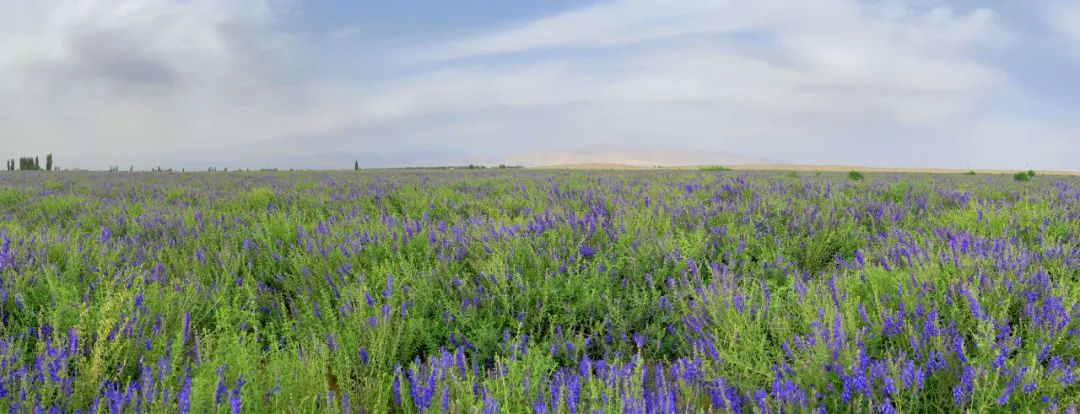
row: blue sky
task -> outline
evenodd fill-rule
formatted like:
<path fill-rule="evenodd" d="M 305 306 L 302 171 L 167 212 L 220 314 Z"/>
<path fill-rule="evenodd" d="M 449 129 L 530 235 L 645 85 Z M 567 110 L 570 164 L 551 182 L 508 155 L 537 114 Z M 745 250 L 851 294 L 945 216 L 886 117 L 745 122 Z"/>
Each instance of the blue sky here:
<path fill-rule="evenodd" d="M 238 167 L 333 165 L 354 158 L 378 163 L 415 164 L 469 161 L 494 162 L 517 154 L 603 144 L 617 147 L 725 151 L 749 157 L 798 163 L 938 167 L 1080 169 L 1080 1 L 1011 2 L 999 1 L 700 0 L 512 1 L 338 1 L 240 0 L 12 1 L 0 16 L 0 157 L 52 152 L 68 167 L 232 165 Z"/>

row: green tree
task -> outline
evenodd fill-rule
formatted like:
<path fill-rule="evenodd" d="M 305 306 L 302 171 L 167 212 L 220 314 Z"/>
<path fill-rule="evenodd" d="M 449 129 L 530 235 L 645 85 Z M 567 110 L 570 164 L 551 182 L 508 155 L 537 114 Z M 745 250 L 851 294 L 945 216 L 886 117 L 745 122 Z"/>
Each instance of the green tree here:
<path fill-rule="evenodd" d="M 48 153 L 46 157 L 46 171 L 52 171 L 53 167 L 53 157 L 51 153 Z"/>

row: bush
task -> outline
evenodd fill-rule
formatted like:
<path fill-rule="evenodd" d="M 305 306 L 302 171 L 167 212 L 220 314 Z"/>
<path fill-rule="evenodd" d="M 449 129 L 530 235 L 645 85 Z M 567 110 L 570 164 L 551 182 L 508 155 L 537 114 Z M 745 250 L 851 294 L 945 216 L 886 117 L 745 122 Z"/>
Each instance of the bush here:
<path fill-rule="evenodd" d="M 1014 175 L 1014 180 L 1019 181 L 1028 181 L 1031 179 L 1032 175 L 1027 172 L 1019 172 Z"/>
<path fill-rule="evenodd" d="M 864 179 L 864 175 L 861 173 L 857 171 L 850 171 L 848 174 L 848 178 L 853 181 L 860 181 Z"/>
<path fill-rule="evenodd" d="M 976 172 L 972 170 L 964 174 L 969 175 L 976 175 Z"/>
<path fill-rule="evenodd" d="M 712 166 L 704 166 L 699 168 L 700 171 L 711 172 L 718 172 L 731 171 L 731 168 L 730 168 L 723 166 L 718 165 L 714 165 Z"/>
<path fill-rule="evenodd" d="M 1031 170 L 1028 170 L 1026 174 L 1030 177 L 1028 178 L 1034 178 L 1036 175 L 1035 171 Z"/>

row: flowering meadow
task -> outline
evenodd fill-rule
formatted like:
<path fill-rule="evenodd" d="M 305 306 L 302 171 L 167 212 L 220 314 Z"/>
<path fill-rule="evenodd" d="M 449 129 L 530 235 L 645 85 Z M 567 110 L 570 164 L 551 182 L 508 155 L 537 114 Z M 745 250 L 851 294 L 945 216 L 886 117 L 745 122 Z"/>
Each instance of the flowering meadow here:
<path fill-rule="evenodd" d="M 1080 178 L 1041 175 L 1023 183 L 1007 175 L 868 174 L 858 182 L 840 174 L 697 171 L 390 170 L 349 172 L 124 173 L 24 172 L 0 173 L 0 408 L 13 412 L 377 413 L 962 412 L 1076 412 L 1080 388 Z"/>

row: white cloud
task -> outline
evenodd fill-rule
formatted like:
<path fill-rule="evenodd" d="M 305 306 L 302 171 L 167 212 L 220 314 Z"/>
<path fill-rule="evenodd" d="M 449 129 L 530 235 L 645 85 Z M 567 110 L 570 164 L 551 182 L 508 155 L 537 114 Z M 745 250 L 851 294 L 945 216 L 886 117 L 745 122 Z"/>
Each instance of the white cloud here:
<path fill-rule="evenodd" d="M 1071 162 L 1059 152 L 1030 149 L 1070 146 L 1066 123 L 993 115 L 996 103 L 1022 93 L 1006 74 L 978 54 L 982 51 L 1013 47 L 1013 37 L 992 9 L 918 8 L 900 0 L 872 3 L 844 0 L 785 1 L 617 0 L 457 38 L 437 38 L 394 53 L 381 52 L 363 57 L 375 75 L 327 75 L 309 53 L 345 59 L 332 48 L 360 41 L 361 26 L 297 37 L 282 31 L 279 23 L 291 17 L 289 5 L 270 0 L 218 1 L 115 0 L 107 2 L 61 1 L 19 1 L 0 14 L 0 70 L 11 75 L 0 78 L 0 139 L 19 152 L 72 151 L 72 157 L 104 165 L 132 159 L 177 160 L 228 159 L 236 154 L 271 157 L 339 151 L 392 151 L 451 148 L 484 154 L 578 146 L 597 142 L 731 151 L 759 157 L 823 163 L 947 164 L 952 153 L 990 165 L 1012 162 L 1011 155 L 1063 169 Z M 1027 149 L 1012 151 L 1008 136 L 1037 129 Z"/>
<path fill-rule="evenodd" d="M 1053 28 L 1075 46 L 1080 48 L 1080 3 L 1073 1 L 1060 1 L 1054 3 L 1047 8 L 1046 13 L 1046 18 L 1051 27 Z"/>
<path fill-rule="evenodd" d="M 65 153 L 67 160 L 111 162 L 124 162 L 151 154 L 167 155 L 227 139 L 257 138 L 289 126 L 292 101 L 305 93 L 284 81 L 290 74 L 295 46 L 289 37 L 273 30 L 281 9 L 270 1 L 250 0 L 233 2 L 199 1 L 180 2 L 147 0 L 99 2 L 75 1 L 18 1 L 6 5 L 0 19 L 0 69 L 5 75 L 0 82 L 0 111 L 6 119 L 2 139 L 12 151 Z"/>
<path fill-rule="evenodd" d="M 836 0 L 796 3 L 781 1 L 752 2 L 631 0 L 602 4 L 509 28 L 423 48 L 425 54 L 447 60 L 450 69 L 402 79 L 375 93 L 366 108 L 382 117 L 401 118 L 451 112 L 463 117 L 497 108 L 548 108 L 563 105 L 599 118 L 635 107 L 651 107 L 653 113 L 617 121 L 608 134 L 566 123 L 566 118 L 526 120 L 531 126 L 570 136 L 570 142 L 604 137 L 615 141 L 636 135 L 638 141 L 661 140 L 710 145 L 720 136 L 729 143 L 758 136 L 744 132 L 765 130 L 798 131 L 824 138 L 879 125 L 938 123 L 968 115 L 985 105 L 1006 82 L 999 72 L 971 56 L 974 49 L 1001 46 L 1009 35 L 997 25 L 994 12 L 984 9 L 962 13 L 943 8 L 919 11 L 904 7 L 869 7 L 857 2 Z M 798 140 L 802 138 L 775 133 L 776 140 Z"/>

